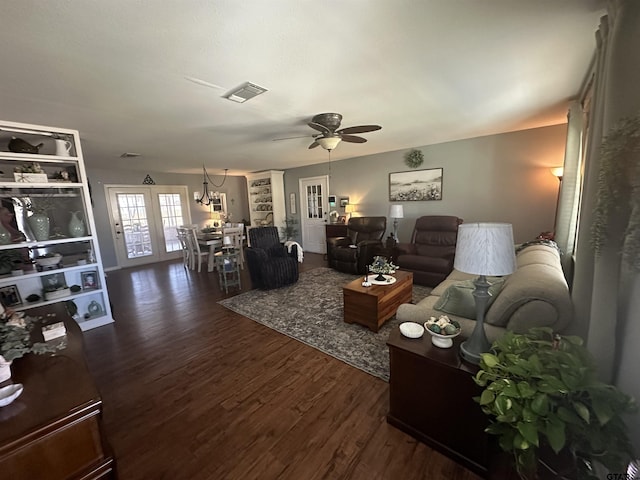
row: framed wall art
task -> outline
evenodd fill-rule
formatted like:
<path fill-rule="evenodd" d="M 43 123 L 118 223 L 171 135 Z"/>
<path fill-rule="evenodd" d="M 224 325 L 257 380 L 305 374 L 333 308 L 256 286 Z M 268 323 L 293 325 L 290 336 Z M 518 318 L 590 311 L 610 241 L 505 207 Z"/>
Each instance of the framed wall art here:
<path fill-rule="evenodd" d="M 90 290 L 97 289 L 99 286 L 97 280 L 97 270 L 92 270 L 90 271 L 85 271 L 81 272 L 81 282 L 83 290 Z"/>
<path fill-rule="evenodd" d="M 391 202 L 406 201 L 421 201 L 442 200 L 443 168 L 429 169 L 389 173 L 389 198 Z"/>
<path fill-rule="evenodd" d="M 18 290 L 16 285 L 7 285 L 9 286 L 0 287 L 0 300 L 4 307 L 10 307 L 22 305 L 22 301 Z"/>

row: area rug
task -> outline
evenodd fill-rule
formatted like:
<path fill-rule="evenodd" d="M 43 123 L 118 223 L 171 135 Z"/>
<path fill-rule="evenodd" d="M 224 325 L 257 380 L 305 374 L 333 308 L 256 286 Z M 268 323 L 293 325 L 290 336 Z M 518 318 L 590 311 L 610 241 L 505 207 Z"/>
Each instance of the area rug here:
<path fill-rule="evenodd" d="M 390 331 L 400 323 L 394 316 L 382 326 L 377 334 L 358 324 L 348 324 L 343 321 L 343 301 L 342 286 L 358 277 L 322 267 L 301 273 L 298 283 L 290 286 L 267 291 L 253 290 L 218 302 L 225 307 L 326 353 L 368 373 L 387 381 L 389 377 L 389 356 L 386 344 Z M 413 301 L 417 302 L 428 295 L 431 289 L 427 287 L 413 285 Z"/>

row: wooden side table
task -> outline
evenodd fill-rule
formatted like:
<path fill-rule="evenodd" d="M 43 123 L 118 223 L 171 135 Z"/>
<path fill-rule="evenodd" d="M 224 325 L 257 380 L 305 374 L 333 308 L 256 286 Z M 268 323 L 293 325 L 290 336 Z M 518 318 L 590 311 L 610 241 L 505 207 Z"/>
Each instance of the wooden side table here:
<path fill-rule="evenodd" d="M 488 419 L 473 398 L 481 394 L 481 388 L 471 379 L 479 367 L 463 361 L 459 354 L 459 346 L 466 338 L 459 336 L 454 339 L 454 346 L 448 350 L 432 346 L 430 335 L 426 333 L 419 339 L 405 338 L 396 326 L 391 333 L 387 342 L 390 356 L 390 409 L 386 419 L 389 423 L 446 455 L 481 476 L 487 476 L 490 462 L 489 437 L 484 431 L 488 424 Z"/>

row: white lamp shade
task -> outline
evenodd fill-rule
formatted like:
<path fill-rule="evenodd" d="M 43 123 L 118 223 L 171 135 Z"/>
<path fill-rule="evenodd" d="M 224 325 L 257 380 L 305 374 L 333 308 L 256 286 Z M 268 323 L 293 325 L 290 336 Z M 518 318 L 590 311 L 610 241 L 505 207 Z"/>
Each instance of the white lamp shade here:
<path fill-rule="evenodd" d="M 404 218 L 403 213 L 403 205 L 391 205 L 390 208 L 389 213 L 389 217 L 392 218 Z"/>
<path fill-rule="evenodd" d="M 224 236 L 223 239 L 223 245 L 228 246 L 232 245 L 231 237 L 229 236 Z"/>
<path fill-rule="evenodd" d="M 337 136 L 333 137 L 321 137 L 316 139 L 316 142 L 323 148 L 327 150 L 332 150 L 340 143 L 341 139 L 341 137 Z"/>
<path fill-rule="evenodd" d="M 345 206 L 345 213 L 352 213 L 356 212 L 356 205 L 354 204 L 348 204 L 346 205 Z"/>
<path fill-rule="evenodd" d="M 485 275 L 498 276 L 511 274 L 516 270 L 515 249 L 513 241 L 512 225 L 504 223 L 469 223 L 460 225 L 458 231 L 454 268 L 462 272 L 478 275 Z"/>
<path fill-rule="evenodd" d="M 199 200 L 201 197 L 201 192 L 197 191 L 193 191 L 195 192 L 193 194 L 194 200 Z"/>

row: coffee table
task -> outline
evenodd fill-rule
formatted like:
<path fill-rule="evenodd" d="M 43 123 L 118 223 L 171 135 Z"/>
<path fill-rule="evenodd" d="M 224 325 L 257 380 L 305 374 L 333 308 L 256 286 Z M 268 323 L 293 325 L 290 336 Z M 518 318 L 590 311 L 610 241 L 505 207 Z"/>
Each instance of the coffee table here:
<path fill-rule="evenodd" d="M 357 323 L 365 326 L 377 333 L 382 324 L 394 315 L 400 304 L 412 302 L 413 273 L 400 270 L 394 274 L 396 282 L 389 285 L 372 285 L 368 287 L 363 287 L 364 276 L 359 277 L 343 287 L 344 307 L 344 322 L 349 323 Z"/>

